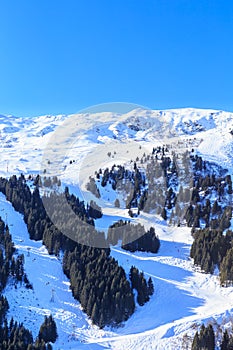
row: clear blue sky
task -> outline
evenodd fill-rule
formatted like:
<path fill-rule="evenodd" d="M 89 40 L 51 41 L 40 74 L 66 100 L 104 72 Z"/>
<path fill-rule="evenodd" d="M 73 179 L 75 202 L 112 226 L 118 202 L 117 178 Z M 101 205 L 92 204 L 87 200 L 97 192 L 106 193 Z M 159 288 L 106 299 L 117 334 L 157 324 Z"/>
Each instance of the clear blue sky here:
<path fill-rule="evenodd" d="M 86 0 L 0 0 L 0 114 L 27 115 L 73 113 L 91 105 L 109 102 L 131 102 L 157 109 L 184 107 L 193 107 L 222 109 L 233 111 L 233 0 Z"/>

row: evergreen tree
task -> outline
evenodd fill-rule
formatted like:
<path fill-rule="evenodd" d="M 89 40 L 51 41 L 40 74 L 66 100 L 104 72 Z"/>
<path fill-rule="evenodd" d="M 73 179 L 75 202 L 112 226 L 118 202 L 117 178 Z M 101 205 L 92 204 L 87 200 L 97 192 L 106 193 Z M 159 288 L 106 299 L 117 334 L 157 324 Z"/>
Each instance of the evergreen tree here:
<path fill-rule="evenodd" d="M 196 333 L 193 340 L 192 345 L 192 350 L 214 350 L 215 348 L 215 337 L 212 325 L 208 325 L 206 328 L 204 325 L 202 325 L 199 334 L 197 331 Z"/>
<path fill-rule="evenodd" d="M 154 291 L 154 287 L 151 277 L 149 277 L 148 282 L 148 292 L 150 296 L 153 295 Z"/>
<path fill-rule="evenodd" d="M 230 339 L 227 331 L 225 329 L 224 335 L 223 333 L 223 338 L 222 340 L 220 349 L 223 350 L 229 350 L 228 346 L 229 342 Z"/>
<path fill-rule="evenodd" d="M 41 325 L 38 337 L 39 337 L 39 339 L 44 341 L 46 343 L 52 342 L 53 343 L 56 341 L 57 337 L 58 337 L 56 324 L 53 318 L 52 319 L 52 315 L 48 316 L 50 317 L 45 316 L 44 323 Z"/>
<path fill-rule="evenodd" d="M 161 215 L 164 220 L 167 220 L 167 213 L 165 208 L 163 208 L 162 211 Z"/>

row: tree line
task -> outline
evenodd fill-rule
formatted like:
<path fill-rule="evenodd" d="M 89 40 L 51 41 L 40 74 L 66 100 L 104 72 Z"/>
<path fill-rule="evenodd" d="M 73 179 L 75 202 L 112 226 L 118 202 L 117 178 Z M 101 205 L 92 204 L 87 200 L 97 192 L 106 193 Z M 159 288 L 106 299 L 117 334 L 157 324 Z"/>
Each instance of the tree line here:
<path fill-rule="evenodd" d="M 14 176 L 9 179 L 0 178 L 0 191 L 4 193 L 15 209 L 23 214 L 31 239 L 39 240 L 42 239 L 49 252 L 57 254 L 61 251 L 63 252 L 63 270 L 70 280 L 72 292 L 74 296 L 81 304 L 88 315 L 92 320 L 94 324 L 103 327 L 108 324 L 116 325 L 126 320 L 131 316 L 135 309 L 135 304 L 133 291 L 122 267 L 119 266 L 116 260 L 111 257 L 109 248 L 101 249 L 90 247 L 79 243 L 74 239 L 89 234 L 91 240 L 92 233 L 98 235 L 99 239 L 104 239 L 104 235 L 94 230 L 94 221 L 90 214 L 90 210 L 81 202 L 74 195 L 70 195 L 68 189 L 65 190 L 65 194 L 53 193 L 49 193 L 47 197 L 43 199 L 48 201 L 53 207 L 53 214 L 62 225 L 68 224 L 68 228 L 73 230 L 74 234 L 72 239 L 64 234 L 55 227 L 45 211 L 38 187 L 31 192 L 23 175 L 18 178 Z M 68 202 L 72 209 L 77 215 L 78 219 L 74 223 L 60 205 L 59 196 L 61 195 L 66 196 Z M 88 225 L 83 225 L 83 222 L 88 223 Z"/>
<path fill-rule="evenodd" d="M 56 342 L 57 336 L 56 323 L 50 314 L 48 320 L 50 321 L 45 320 L 40 329 L 37 339 L 34 342 L 31 332 L 22 325 L 24 324 L 16 322 L 12 317 L 9 323 L 7 320 L 7 313 L 9 309 L 9 304 L 7 298 L 0 294 L 0 346 L 1 350 L 51 350 L 52 348 L 49 342 Z M 5 225 L 4 221 L 0 218 L 0 292 L 2 292 L 6 286 L 10 277 L 14 282 L 13 287 L 17 283 L 24 283 L 26 288 L 32 288 L 32 286 L 28 279 L 24 269 L 24 255 L 18 255 L 10 234 L 8 225 Z"/>
<path fill-rule="evenodd" d="M 24 254 L 17 254 L 9 229 L 8 225 L 5 225 L 4 221 L 0 218 L 0 293 L 4 289 L 7 284 L 9 276 L 12 278 L 15 284 L 19 282 L 24 284 L 26 288 L 32 288 L 32 286 L 28 279 L 28 278 L 24 270 Z"/>
<path fill-rule="evenodd" d="M 216 338 L 212 325 L 210 324 L 206 326 L 202 324 L 199 331 L 196 332 L 193 340 L 191 349 L 194 350 L 215 350 L 216 344 Z M 232 350 L 233 348 L 233 335 L 229 334 L 227 330 L 226 329 L 223 333 L 222 340 L 221 338 L 219 350 Z"/>
<path fill-rule="evenodd" d="M 121 247 L 125 250 L 132 251 L 130 252 L 141 251 L 148 252 L 157 253 L 160 247 L 160 242 L 154 228 L 152 226 L 147 232 L 142 224 L 135 224 L 137 225 L 132 224 L 128 221 L 119 220 L 119 221 L 111 225 L 108 230 L 107 237 L 109 244 L 113 245 L 117 245 L 121 239 Z"/>
<path fill-rule="evenodd" d="M 56 324 L 52 316 L 45 317 L 45 319 L 40 328 L 38 335 L 35 340 L 34 340 L 31 332 L 20 323 L 11 318 L 10 322 L 7 322 L 6 315 L 9 306 L 7 300 L 2 300 L 3 296 L 0 299 L 0 312 L 2 317 L 2 321 L 0 325 L 0 344 L 1 350 L 52 350 L 52 346 L 51 343 L 55 343 L 58 336 L 57 331 Z"/>

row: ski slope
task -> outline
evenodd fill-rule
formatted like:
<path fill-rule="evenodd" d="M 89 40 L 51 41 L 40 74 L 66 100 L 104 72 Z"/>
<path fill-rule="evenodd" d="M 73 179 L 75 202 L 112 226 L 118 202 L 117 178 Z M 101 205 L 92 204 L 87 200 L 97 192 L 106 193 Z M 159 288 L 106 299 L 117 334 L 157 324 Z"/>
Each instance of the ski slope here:
<path fill-rule="evenodd" d="M 202 274 L 194 265 L 189 256 L 192 239 L 189 227 L 170 228 L 159 218 L 151 214 L 142 214 L 133 221 L 141 223 L 147 227 L 153 226 L 161 241 L 161 247 L 158 254 L 140 253 L 131 253 L 124 251 L 119 247 L 112 248 L 111 253 L 123 267 L 127 274 L 132 265 L 143 271 L 146 277 L 152 276 L 155 292 L 149 302 L 142 307 L 137 305 L 136 310 L 130 319 L 117 329 L 106 328 L 101 330 L 94 326 L 83 312 L 79 303 L 73 299 L 68 282 L 62 271 L 61 260 L 49 255 L 41 243 L 29 240 L 26 226 L 21 215 L 15 212 L 11 205 L 0 194 L 0 216 L 7 221 L 14 241 L 19 253 L 23 253 L 25 257 L 25 269 L 30 281 L 34 287 L 33 291 L 20 287 L 16 289 L 9 286 L 4 290 L 10 304 L 9 318 L 12 316 L 31 330 L 36 337 L 45 315 L 52 313 L 57 325 L 59 337 L 53 349 L 154 349 L 179 349 L 190 348 L 191 340 L 201 322 L 212 322 L 216 331 L 221 324 L 228 329 L 233 318 L 233 288 L 221 288 L 217 275 Z M 140 110 L 138 109 L 123 115 L 104 113 L 89 115 L 57 116 L 45 116 L 32 119 L 0 116 L 0 146 L 1 150 L 0 167 L 0 175 L 7 177 L 14 174 L 36 174 L 42 171 L 42 160 L 52 137 L 68 118 L 78 122 L 77 132 L 72 139 L 72 148 L 64 155 L 64 167 L 59 171 L 63 186 L 68 185 L 71 191 L 87 200 L 93 199 L 103 207 L 103 218 L 96 221 L 97 228 L 106 230 L 109 225 L 120 218 L 129 219 L 127 210 L 114 208 L 114 194 L 111 190 L 98 200 L 85 189 L 86 179 L 101 166 L 109 166 L 122 160 L 130 161 L 135 155 L 135 145 L 130 150 L 130 145 L 136 143 L 138 152 L 140 145 L 143 152 L 166 140 L 179 140 L 185 149 L 195 148 L 205 159 L 217 162 L 228 169 L 231 176 L 233 169 L 233 137 L 230 133 L 233 128 L 233 114 L 221 111 L 188 109 L 161 111 Z M 124 145 L 114 157 L 105 154 L 112 144 L 115 150 L 116 142 Z M 97 148 L 101 146 L 105 150 L 103 155 Z M 128 153 L 122 153 L 128 146 Z M 79 174 L 81 169 L 85 176 Z M 161 129 L 164 133 L 161 140 Z M 64 138 L 63 142 L 71 143 Z M 71 159 L 76 161 L 70 165 Z"/>

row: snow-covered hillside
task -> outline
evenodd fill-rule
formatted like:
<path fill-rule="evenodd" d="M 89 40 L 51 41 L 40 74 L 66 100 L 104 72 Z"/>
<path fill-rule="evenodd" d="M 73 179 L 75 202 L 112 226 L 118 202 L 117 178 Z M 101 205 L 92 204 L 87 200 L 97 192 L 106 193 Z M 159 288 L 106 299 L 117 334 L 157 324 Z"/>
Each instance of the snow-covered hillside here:
<path fill-rule="evenodd" d="M 192 240 L 190 228 L 181 227 L 167 227 L 164 221 L 155 215 L 143 213 L 132 221 L 141 223 L 146 227 L 154 226 L 161 241 L 160 254 L 144 253 L 129 253 L 118 247 L 113 247 L 111 253 L 128 273 L 133 264 L 148 277 L 152 276 L 155 292 L 150 301 L 143 307 L 138 306 L 132 317 L 119 328 L 100 330 L 89 321 L 78 302 L 73 299 L 68 282 L 62 271 L 61 263 L 57 258 L 48 255 L 41 242 L 30 241 L 23 219 L 1 195 L 0 200 L 0 217 L 7 219 L 14 242 L 19 251 L 25 255 L 25 270 L 34 287 L 34 291 L 26 291 L 22 286 L 16 290 L 8 288 L 4 291 L 11 304 L 9 315 L 22 322 L 36 335 L 45 314 L 52 313 L 58 326 L 59 338 L 53 347 L 57 349 L 148 349 L 189 349 L 193 335 L 202 322 L 212 322 L 217 332 L 219 324 L 228 327 L 233 319 L 233 288 L 221 288 L 217 275 L 202 274 L 194 265 L 189 255 Z M 99 168 L 127 162 L 161 144 L 172 143 L 179 144 L 182 150 L 190 150 L 194 148 L 204 159 L 216 162 L 233 174 L 233 113 L 222 111 L 191 109 L 157 111 L 137 109 L 125 114 L 104 113 L 49 116 L 30 118 L 19 118 L 11 116 L 0 116 L 0 176 L 8 177 L 22 173 L 26 175 L 57 171 L 63 186 L 68 185 L 72 192 L 88 201 L 93 198 L 103 209 L 103 217 L 96 221 L 96 227 L 105 230 L 114 222 L 121 218 L 129 218 L 127 210 L 113 207 L 114 198 L 111 190 L 98 200 L 85 187 L 87 180 Z M 58 149 L 50 149 L 55 145 Z M 50 302 L 53 294 L 54 301 Z"/>
<path fill-rule="evenodd" d="M 61 125 L 59 136 L 63 132 L 64 139 L 67 131 L 63 129 L 64 122 L 70 120 L 68 125 L 72 125 L 73 139 L 75 142 L 70 150 L 70 155 L 74 155 L 74 160 L 79 160 L 97 144 L 108 144 L 112 141 L 128 142 L 131 140 L 135 140 L 146 147 L 149 143 L 162 142 L 173 137 L 178 137 L 187 141 L 192 140 L 196 145 L 199 144 L 198 150 L 207 156 L 217 160 L 224 161 L 230 166 L 230 156 L 232 153 L 232 134 L 229 132 L 233 130 L 233 113 L 211 110 L 183 109 L 160 111 L 137 109 L 125 114 L 102 113 L 90 114 L 77 114 L 66 116 L 62 115 L 56 116 L 46 116 L 30 118 L 28 117 L 0 116 L 0 139 L 1 157 L 0 162 L 1 170 L 1 174 L 7 175 L 12 174 L 39 172 L 41 169 L 41 162 L 44 150 L 55 130 Z M 67 173 L 66 178 L 72 175 Z M 62 140 L 64 146 L 66 140 Z"/>

